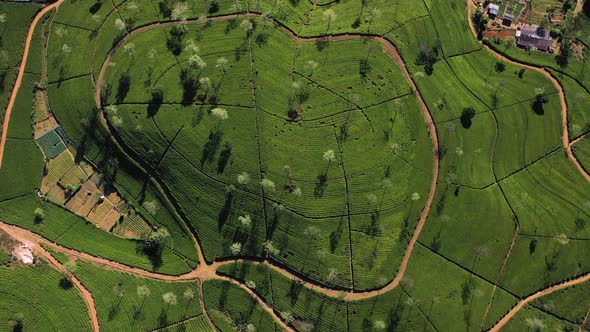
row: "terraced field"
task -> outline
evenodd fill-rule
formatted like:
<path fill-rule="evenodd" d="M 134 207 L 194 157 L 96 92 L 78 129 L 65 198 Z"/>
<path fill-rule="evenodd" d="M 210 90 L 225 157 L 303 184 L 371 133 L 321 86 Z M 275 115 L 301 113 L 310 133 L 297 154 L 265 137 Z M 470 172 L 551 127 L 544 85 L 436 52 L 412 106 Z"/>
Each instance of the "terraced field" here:
<path fill-rule="evenodd" d="M 190 0 L 186 1 L 112 0 L 58 1 L 35 15 L 23 49 L 8 50 L 16 59 L 25 54 L 21 67 L 14 67 L 15 86 L 8 99 L 0 157 L 0 228 L 9 235 L 0 245 L 8 253 L 22 243 L 30 243 L 38 260 L 29 268 L 0 254 L 0 261 L 33 280 L 39 267 L 59 276 L 65 290 L 52 290 L 56 283 L 40 281 L 40 293 L 69 292 L 68 309 L 79 316 L 62 321 L 73 326 L 38 325 L 36 316 L 22 308 L 24 318 L 10 311 L 11 299 L 0 312 L 0 327 L 37 326 L 38 330 L 351 331 L 422 331 L 559 329 L 586 329 L 590 304 L 583 301 L 590 276 L 589 244 L 590 197 L 587 99 L 585 61 L 572 59 L 568 67 L 558 67 L 551 55 L 477 42 L 471 22 L 472 2 L 459 0 L 343 1 Z M 27 18 L 40 7 L 6 3 Z M 107 228 L 95 220 L 106 219 L 116 210 L 117 216 Z M 35 302 L 53 316 L 53 305 Z M 94 179 L 92 191 L 82 181 Z M 36 134 L 43 128 L 52 129 L 42 136 Z"/>

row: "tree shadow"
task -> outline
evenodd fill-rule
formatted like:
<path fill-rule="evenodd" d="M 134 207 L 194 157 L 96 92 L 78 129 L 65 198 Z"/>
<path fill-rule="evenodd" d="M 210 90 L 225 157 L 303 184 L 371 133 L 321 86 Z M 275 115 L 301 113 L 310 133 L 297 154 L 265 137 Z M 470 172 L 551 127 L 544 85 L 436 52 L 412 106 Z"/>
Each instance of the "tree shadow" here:
<path fill-rule="evenodd" d="M 158 270 L 162 266 L 163 262 L 163 255 L 164 243 L 156 239 L 147 238 L 149 239 L 137 241 L 136 248 L 136 252 L 145 255 L 151 263 L 153 270 Z"/>
<path fill-rule="evenodd" d="M 220 154 L 218 161 L 217 168 L 217 173 L 221 175 L 224 171 L 231 157 L 232 153 L 232 147 L 230 143 L 226 142 L 224 147 Z"/>
<path fill-rule="evenodd" d="M 538 94 L 535 98 L 532 104 L 532 108 L 535 114 L 539 115 L 543 115 L 545 114 L 544 105 L 545 104 L 549 102 L 547 96 L 540 94 Z"/>
<path fill-rule="evenodd" d="M 147 114 L 149 118 L 150 118 L 156 115 L 160 108 L 163 102 L 164 94 L 162 90 L 160 89 L 156 89 L 151 93 L 151 97 L 148 104 L 147 110 Z"/>
<path fill-rule="evenodd" d="M 229 218 L 232 209 L 232 205 L 234 197 L 234 193 L 231 191 L 227 191 L 225 195 L 224 204 L 218 215 L 218 229 L 220 230 L 227 221 Z"/>
<path fill-rule="evenodd" d="M 463 128 L 468 129 L 472 126 L 472 120 L 474 117 L 476 113 L 474 108 L 472 107 L 467 107 L 469 108 L 464 108 L 461 116 L 460 121 L 463 127 Z"/>
<path fill-rule="evenodd" d="M 73 283 L 71 281 L 68 277 L 64 276 L 64 277 L 60 279 L 58 283 L 59 287 L 65 290 L 68 290 L 72 288 L 73 287 Z"/>
<path fill-rule="evenodd" d="M 115 97 L 116 98 L 116 102 L 119 103 L 123 102 L 127 95 L 130 89 L 131 82 L 131 78 L 129 74 L 127 73 L 123 73 L 120 77 L 118 82 L 119 84 L 117 89 L 117 93 Z"/>
<path fill-rule="evenodd" d="M 5 82 L 7 74 L 7 71 L 2 71 L 0 74 L 0 93 L 3 93 L 5 90 Z"/>
<path fill-rule="evenodd" d="M 102 2 L 100 1 L 98 1 L 92 5 L 89 9 L 89 13 L 93 15 L 97 13 L 100 9 L 102 6 Z"/>
<path fill-rule="evenodd" d="M 207 142 L 204 146 L 202 151 L 202 155 L 200 161 L 202 167 L 206 163 L 212 162 L 221 144 L 223 136 L 223 132 L 218 130 L 214 131 L 211 131 Z"/>
<path fill-rule="evenodd" d="M 163 307 L 158 317 L 158 321 L 161 327 L 167 325 L 168 319 L 167 314 L 169 313 Z"/>
<path fill-rule="evenodd" d="M 316 181 L 314 191 L 314 195 L 317 197 L 323 197 L 324 192 L 327 185 L 328 179 L 327 174 L 320 174 L 316 179 Z"/>
<path fill-rule="evenodd" d="M 329 234 L 330 252 L 334 253 L 337 248 L 340 241 L 342 237 L 342 233 L 344 220 L 344 217 L 342 217 L 339 224 L 337 229 Z"/>
<path fill-rule="evenodd" d="M 188 70 L 181 70 L 181 82 L 183 91 L 181 103 L 183 106 L 187 106 L 193 104 L 197 95 L 199 85 L 198 82 L 198 78 L 191 76 Z"/>
<path fill-rule="evenodd" d="M 295 280 L 294 279 L 291 283 L 289 290 L 287 294 L 290 300 L 292 306 L 293 306 L 297 303 L 300 293 L 303 288 L 303 284 Z"/>

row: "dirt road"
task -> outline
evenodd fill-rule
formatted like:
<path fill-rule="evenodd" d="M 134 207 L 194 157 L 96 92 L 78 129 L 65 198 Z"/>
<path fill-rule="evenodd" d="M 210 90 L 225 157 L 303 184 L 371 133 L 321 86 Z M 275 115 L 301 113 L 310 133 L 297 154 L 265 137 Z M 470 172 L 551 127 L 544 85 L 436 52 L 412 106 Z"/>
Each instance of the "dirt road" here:
<path fill-rule="evenodd" d="M 495 326 L 490 329 L 490 332 L 495 332 L 500 331 L 503 326 L 512 318 L 514 317 L 519 310 L 523 309 L 526 305 L 535 300 L 539 298 L 565 288 L 571 287 L 575 285 L 590 281 L 590 273 L 587 274 L 572 280 L 558 284 L 537 292 L 525 298 L 518 302 L 516 306 L 511 309 Z"/>
<path fill-rule="evenodd" d="M 590 175 L 579 162 L 573 153 L 572 148 L 572 143 L 570 145 L 568 121 L 568 110 L 564 91 L 561 85 L 554 76 L 544 68 L 521 63 L 510 59 L 497 52 L 485 44 L 481 43 L 484 48 L 491 54 L 497 58 L 505 62 L 540 73 L 552 82 L 558 92 L 560 100 L 562 120 L 562 144 L 570 160 L 589 183 L 590 181 Z M 469 26 L 475 38 L 477 35 L 476 31 L 471 19 L 471 12 L 475 5 L 471 0 L 467 0 L 467 11 Z"/>
<path fill-rule="evenodd" d="M 91 294 L 82 284 L 75 276 L 69 276 L 69 279 L 76 288 L 77 288 L 86 304 L 88 309 L 92 327 L 95 332 L 99 332 L 99 324 L 95 304 Z M 36 246 L 34 250 L 37 255 L 41 256 L 47 260 L 55 269 L 61 272 L 65 272 L 64 266 L 60 263 L 49 253 L 40 246 Z"/>
<path fill-rule="evenodd" d="M 570 160 L 585 178 L 590 182 L 590 176 L 575 157 L 572 150 L 572 145 L 580 139 L 570 142 L 569 136 L 568 117 L 568 110 L 564 91 L 561 85 L 553 75 L 542 67 L 537 67 L 511 60 L 500 54 L 485 44 L 481 43 L 483 47 L 495 57 L 505 62 L 541 73 L 550 80 L 557 90 L 559 95 L 560 100 L 562 124 L 562 144 Z M 590 280 L 590 273 L 573 280 L 546 288 L 535 293 L 522 300 L 514 307 L 498 322 L 489 331 L 498 331 L 527 304 L 536 299 L 561 289 L 569 287 Z M 471 0 L 467 0 L 466 5 L 467 15 L 470 28 L 474 37 L 477 38 L 477 34 L 471 18 L 471 13 L 475 5 Z M 580 2 L 575 10 L 581 10 Z M 486 315 L 490 308 L 487 306 Z M 514 244 L 513 241 L 511 248 Z"/>
<path fill-rule="evenodd" d="M 4 121 L 2 127 L 2 135 L 0 141 L 0 169 L 2 165 L 9 124 L 13 107 L 16 99 L 17 94 L 20 88 L 26 65 L 31 42 L 35 28 L 37 24 L 44 14 L 57 7 L 65 0 L 60 0 L 50 5 L 42 8 L 33 19 L 30 25 L 26 36 L 23 55 L 15 83 L 11 92 L 4 116 Z"/>

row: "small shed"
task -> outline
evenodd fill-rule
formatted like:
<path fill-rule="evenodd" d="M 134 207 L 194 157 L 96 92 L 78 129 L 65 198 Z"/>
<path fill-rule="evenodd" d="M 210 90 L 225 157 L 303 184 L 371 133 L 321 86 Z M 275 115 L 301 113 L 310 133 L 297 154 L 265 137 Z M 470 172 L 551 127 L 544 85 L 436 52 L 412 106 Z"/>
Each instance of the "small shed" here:
<path fill-rule="evenodd" d="M 515 18 L 513 14 L 507 13 L 502 17 L 502 24 L 506 26 L 511 26 Z"/>
<path fill-rule="evenodd" d="M 488 5 L 488 14 L 491 18 L 495 18 L 498 14 L 499 12 L 499 8 L 500 8 L 498 4 L 496 4 L 492 3 Z"/>

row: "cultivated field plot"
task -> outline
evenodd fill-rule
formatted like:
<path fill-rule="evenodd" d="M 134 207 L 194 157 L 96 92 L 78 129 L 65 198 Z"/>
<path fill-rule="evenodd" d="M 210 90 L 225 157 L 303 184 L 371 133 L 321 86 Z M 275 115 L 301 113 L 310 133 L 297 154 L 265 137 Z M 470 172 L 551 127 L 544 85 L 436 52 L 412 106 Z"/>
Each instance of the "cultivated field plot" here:
<path fill-rule="evenodd" d="M 425 122 L 411 91 L 400 70 L 377 42 L 358 40 L 330 42 L 320 51 L 314 42 L 298 42 L 272 24 L 259 20 L 240 22 L 255 25 L 263 37 L 250 45 L 248 32 L 231 22 L 190 25 L 181 33 L 186 50 L 177 56 L 165 49 L 165 36 L 184 27 L 156 28 L 134 35 L 117 50 L 105 75 L 106 85 L 102 98 L 110 121 L 129 147 L 155 169 L 202 238 L 205 257 L 209 261 L 231 255 L 260 256 L 266 240 L 272 242 L 278 250 L 272 257 L 320 281 L 346 288 L 365 289 L 379 287 L 394 275 L 407 241 L 402 234 L 415 223 L 428 191 L 431 156 Z M 153 54 L 147 71 L 135 54 Z M 223 40 L 209 37 L 223 34 Z M 375 263 L 364 264 L 372 256 Z M 200 40 L 191 39 L 198 31 Z M 314 250 L 302 247 L 307 242 Z M 329 277 L 334 270 L 338 278 Z M 232 246 L 241 248 L 232 253 Z"/>
<path fill-rule="evenodd" d="M 0 108 L 8 104 L 10 82 L 19 82 L 0 154 L 0 229 L 11 236 L 0 240 L 0 291 L 8 299 L 0 304 L 0 330 L 70 331 L 467 331 L 588 330 L 589 323 L 590 235 L 590 112 L 590 75 L 584 57 L 571 56 L 565 64 L 558 54 L 532 52 L 476 39 L 471 20 L 473 2 L 461 0 L 288 0 L 60 0 L 50 5 L 0 4 L 0 60 L 9 59 L 0 69 L 6 83 L 0 91 Z M 536 21 L 563 2 L 550 0 L 499 1 L 501 14 Z M 575 18 L 577 34 L 564 36 L 581 45 L 587 42 L 588 15 L 583 11 Z M 21 41 L 30 20 L 41 7 L 33 28 L 23 75 L 17 66 L 24 51 Z M 31 248 L 33 262 L 23 262 L 11 248 Z"/>

